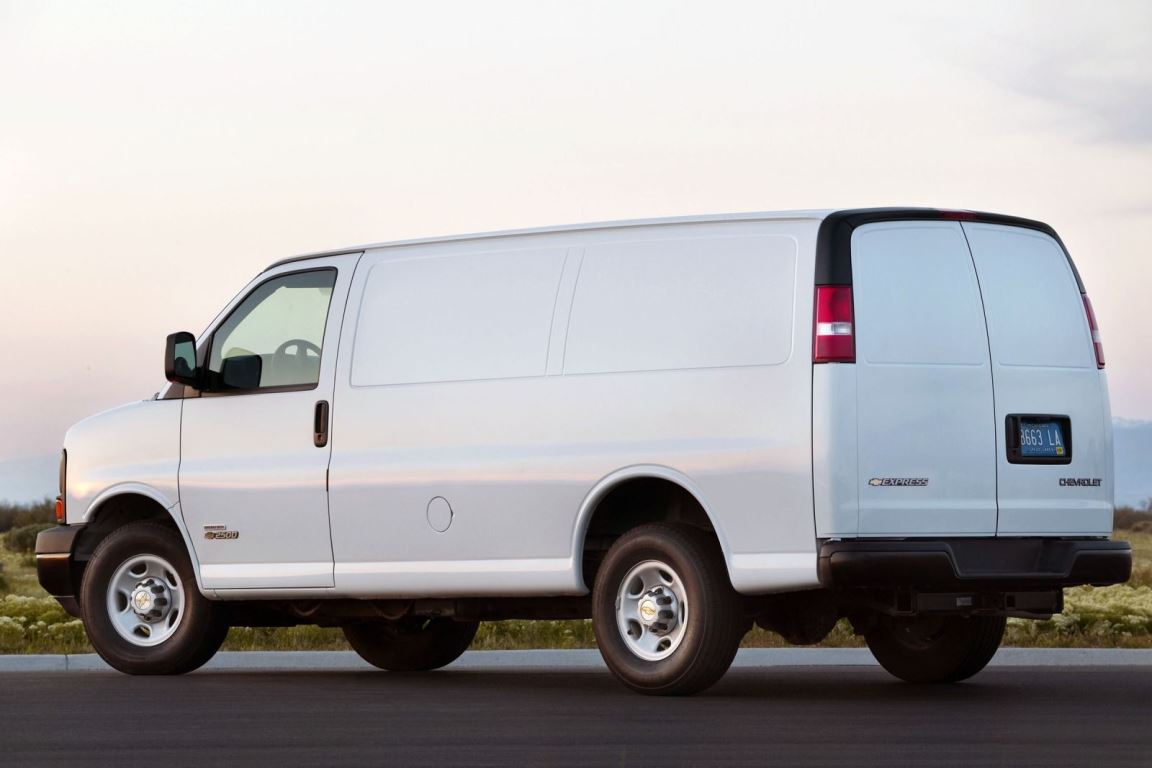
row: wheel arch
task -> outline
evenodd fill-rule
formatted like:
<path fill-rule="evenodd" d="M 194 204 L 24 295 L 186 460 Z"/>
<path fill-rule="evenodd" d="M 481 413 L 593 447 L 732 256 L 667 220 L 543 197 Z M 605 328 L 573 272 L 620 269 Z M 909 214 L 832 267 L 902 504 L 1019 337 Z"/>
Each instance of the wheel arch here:
<path fill-rule="evenodd" d="M 731 583 L 732 576 L 731 548 L 715 513 L 709 506 L 701 489 L 684 472 L 662 465 L 634 465 L 616 470 L 599 480 L 587 494 L 581 503 L 574 532 L 573 562 L 576 570 L 576 582 L 592 589 L 587 576 L 595 574 L 597 547 L 608 543 L 597 540 L 607 537 L 613 540 L 632 527 L 651 522 L 680 521 L 705 529 L 715 536 L 723 554 L 725 570 Z M 656 506 L 620 518 L 618 505 L 634 501 L 637 497 L 657 499 Z"/>
<path fill-rule="evenodd" d="M 113 531 L 132 522 L 150 520 L 167 526 L 179 533 L 193 568 L 198 588 L 202 594 L 211 597 L 210 593 L 206 592 L 201 581 L 200 566 L 196 553 L 180 512 L 179 505 L 151 486 L 139 483 L 123 483 L 111 487 L 98 494 L 88 506 L 83 516 L 84 531 L 77 539 L 73 552 L 74 574 L 79 595 L 79 583 L 88 560 L 102 540 Z"/>

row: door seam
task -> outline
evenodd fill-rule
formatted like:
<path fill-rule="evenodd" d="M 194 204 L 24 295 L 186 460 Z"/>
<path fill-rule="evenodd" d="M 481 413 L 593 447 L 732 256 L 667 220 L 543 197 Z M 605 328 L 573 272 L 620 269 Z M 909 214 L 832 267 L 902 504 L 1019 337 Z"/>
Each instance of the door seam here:
<path fill-rule="evenodd" d="M 334 454 L 334 429 L 336 406 L 336 396 L 338 387 L 340 370 L 340 353 L 344 336 L 344 330 L 347 323 L 354 284 L 366 251 L 360 251 L 352 265 L 346 289 L 344 293 L 344 305 L 340 314 L 339 326 L 336 330 L 335 350 L 333 362 L 332 387 L 329 393 L 328 440 L 324 448 L 327 452 L 327 460 L 325 468 L 325 505 L 329 536 L 331 571 L 331 584 L 329 588 L 335 588 L 335 545 L 332 521 L 332 514 L 330 474 L 332 461 Z"/>
<path fill-rule="evenodd" d="M 993 416 L 993 440 L 994 500 L 996 511 L 996 523 L 994 533 L 995 538 L 999 536 L 999 459 L 998 438 L 999 430 L 994 367 L 990 334 L 985 300 L 979 270 L 975 262 L 974 253 L 963 222 L 958 222 L 971 260 L 980 298 L 988 352 L 989 370 L 991 385 Z"/>

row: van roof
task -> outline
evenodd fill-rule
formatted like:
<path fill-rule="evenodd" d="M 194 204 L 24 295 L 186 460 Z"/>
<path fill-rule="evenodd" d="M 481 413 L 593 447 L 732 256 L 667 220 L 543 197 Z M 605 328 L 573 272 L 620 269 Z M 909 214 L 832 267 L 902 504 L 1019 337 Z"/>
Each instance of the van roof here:
<path fill-rule="evenodd" d="M 302 254 L 280 260 L 268 266 L 268 270 L 288 263 L 323 257 L 387 247 L 403 246 L 495 238 L 514 236 L 659 225 L 758 220 L 786 220 L 790 219 L 821 220 L 833 213 L 835 209 L 817 209 L 768 212 L 752 212 L 618 220 L 505 230 L 380 242 Z"/>
<path fill-rule="evenodd" d="M 828 243 L 835 239 L 834 231 L 842 236 L 861 224 L 887 220 L 914 219 L 942 219 L 978 221 L 1024 227 L 1043 231 L 1059 241 L 1059 237 L 1049 225 L 1034 220 L 999 214 L 959 209 L 941 209 L 922 207 L 884 207 L 849 209 L 816 209 L 700 215 L 609 221 L 495 231 L 374 243 L 304 254 L 280 260 L 270 265 L 270 269 L 286 264 L 310 259 L 381 248 L 552 233 L 596 230 L 659 225 L 766 220 L 817 220 L 823 222 L 823 229 L 830 229 Z"/>

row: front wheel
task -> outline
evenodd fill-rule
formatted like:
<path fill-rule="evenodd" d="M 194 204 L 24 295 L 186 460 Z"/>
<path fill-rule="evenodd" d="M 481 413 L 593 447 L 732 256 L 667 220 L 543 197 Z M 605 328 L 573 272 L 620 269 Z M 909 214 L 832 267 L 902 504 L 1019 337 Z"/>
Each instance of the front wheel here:
<path fill-rule="evenodd" d="M 188 673 L 206 663 L 217 652 L 229 629 L 220 606 L 204 597 L 197 588 L 193 569 L 179 533 L 163 525 L 141 521 L 117 529 L 100 543 L 86 568 L 81 587 L 81 603 L 84 627 L 95 650 L 110 666 L 125 673 L 143 675 Z"/>
<path fill-rule="evenodd" d="M 881 616 L 864 636 L 873 655 L 885 670 L 900 679 L 915 683 L 944 683 L 957 682 L 975 675 L 987 665 L 998 649 L 1006 627 L 1006 618 L 999 616 L 945 616 L 901 617 Z"/>
<path fill-rule="evenodd" d="M 446 618 L 405 617 L 398 620 L 367 622 L 345 625 L 343 631 L 350 645 L 365 661 L 381 669 L 392 671 L 428 671 L 440 668 L 456 660 L 470 645 L 479 627 L 479 621 L 457 621 Z"/>
<path fill-rule="evenodd" d="M 650 524 L 634 529 L 617 540 L 606 555 L 597 575 L 593 596 L 593 626 L 600 652 L 612 672 L 629 688 L 645 694 L 680 695 L 698 692 L 717 682 L 729 668 L 748 625 L 737 595 L 730 584 L 719 545 L 704 531 L 685 526 Z"/>

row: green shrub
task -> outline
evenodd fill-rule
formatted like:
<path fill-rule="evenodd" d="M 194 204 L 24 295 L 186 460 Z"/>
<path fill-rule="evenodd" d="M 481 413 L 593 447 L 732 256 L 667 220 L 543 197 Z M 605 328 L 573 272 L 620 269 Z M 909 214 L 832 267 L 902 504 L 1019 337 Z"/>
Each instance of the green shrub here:
<path fill-rule="evenodd" d="M 54 521 L 55 509 L 54 500 L 45 499 L 38 502 L 23 504 L 0 503 L 0 533 L 16 528 L 25 526 L 35 523 L 49 523 Z"/>
<path fill-rule="evenodd" d="M 305 626 L 283 628 L 264 628 L 234 627 L 230 630 L 223 649 L 229 651 L 275 650 L 280 651 L 347 650 L 348 646 L 340 629 Z"/>
<path fill-rule="evenodd" d="M 66 613 L 52 597 L 26 597 L 9 595 L 0 599 L 0 654 L 15 653 L 71 653 L 91 651 L 81 622 Z"/>
<path fill-rule="evenodd" d="M 1147 509 L 1139 510 L 1125 505 L 1114 509 L 1114 528 L 1118 531 L 1152 532 L 1152 510 Z"/>
<path fill-rule="evenodd" d="M 578 648 L 595 648 L 595 641 L 590 620 L 543 620 L 533 621 L 509 620 L 482 623 L 476 638 L 471 647 L 478 650 L 504 649 L 559 648 L 565 649 Z"/>
<path fill-rule="evenodd" d="M 6 544 L 11 551 L 27 555 L 34 554 L 37 535 L 43 530 L 53 527 L 53 523 L 35 522 L 10 530 L 6 536 Z"/>

